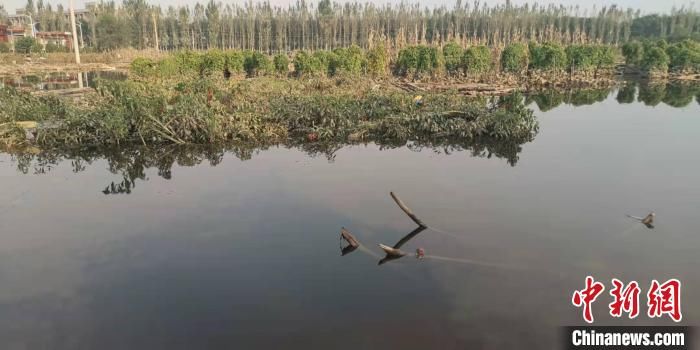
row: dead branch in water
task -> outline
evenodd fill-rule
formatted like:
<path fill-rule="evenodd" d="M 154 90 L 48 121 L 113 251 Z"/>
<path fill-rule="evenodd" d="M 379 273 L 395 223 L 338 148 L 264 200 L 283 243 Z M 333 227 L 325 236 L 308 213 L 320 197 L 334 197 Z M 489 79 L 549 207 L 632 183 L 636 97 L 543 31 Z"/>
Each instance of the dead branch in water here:
<path fill-rule="evenodd" d="M 427 228 L 428 226 L 419 219 L 393 192 L 390 192 L 390 194 L 393 199 L 400 208 L 420 227 Z"/>
<path fill-rule="evenodd" d="M 351 246 L 355 247 L 355 248 L 359 246 L 359 242 L 357 240 L 348 230 L 343 227 L 342 229 L 341 227 L 341 237 Z"/>

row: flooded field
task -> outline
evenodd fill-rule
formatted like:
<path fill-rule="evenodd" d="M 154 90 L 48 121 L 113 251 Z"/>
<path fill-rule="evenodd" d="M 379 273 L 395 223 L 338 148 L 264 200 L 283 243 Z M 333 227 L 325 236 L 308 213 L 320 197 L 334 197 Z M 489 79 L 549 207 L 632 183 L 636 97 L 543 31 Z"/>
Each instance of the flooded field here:
<path fill-rule="evenodd" d="M 587 274 L 609 285 L 610 278 L 639 281 L 644 291 L 652 280 L 680 279 L 683 284 L 683 326 L 700 324 L 700 285 L 699 164 L 700 98 L 695 87 L 630 83 L 619 89 L 544 93 L 526 97 L 539 120 L 539 134 L 525 145 L 449 146 L 367 144 L 208 148 L 175 147 L 75 152 L 45 156 L 0 154 L 0 318 L 0 349 L 194 349 L 198 348 L 283 349 L 551 349 L 559 346 L 560 326 L 582 324 L 581 310 L 571 306 L 571 292 L 583 288 Z M 394 191 L 430 228 L 407 238 L 400 249 L 410 252 L 423 247 L 427 258 L 420 260 L 409 256 L 377 265 L 384 256 L 378 244 L 394 245 L 415 229 L 415 225 L 395 204 L 388 192 Z M 671 325 L 669 318 L 622 320 L 607 315 L 608 290 L 593 307 L 597 325 Z M 364 247 L 341 257 L 339 234 L 342 226 L 351 231 Z M 652 231 L 624 214 L 643 216 L 655 210 L 656 226 Z"/>
<path fill-rule="evenodd" d="M 55 72 L 39 74 L 19 76 L 4 76 L 0 75 L 0 88 L 5 87 L 12 87 L 20 89 L 26 89 L 34 91 L 49 91 L 71 89 L 82 87 L 94 87 L 96 79 L 118 80 L 122 80 L 126 79 L 126 73 L 117 71 L 94 71 L 90 72 Z"/>

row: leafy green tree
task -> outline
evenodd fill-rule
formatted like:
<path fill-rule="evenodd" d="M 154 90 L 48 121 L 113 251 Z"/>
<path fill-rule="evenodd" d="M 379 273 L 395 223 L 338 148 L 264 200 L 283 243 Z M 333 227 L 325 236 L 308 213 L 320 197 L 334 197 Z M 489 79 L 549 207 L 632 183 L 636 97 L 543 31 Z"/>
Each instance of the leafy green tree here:
<path fill-rule="evenodd" d="M 644 53 L 644 47 L 639 41 L 635 41 L 625 43 L 622 47 L 622 54 L 625 59 L 625 63 L 628 65 L 640 66 Z"/>
<path fill-rule="evenodd" d="M 387 53 L 385 47 L 380 45 L 369 50 L 366 54 L 366 70 L 370 75 L 375 76 L 382 76 L 386 74 L 387 66 L 388 62 Z"/>
<path fill-rule="evenodd" d="M 568 59 L 570 69 L 575 70 L 588 70 L 594 68 L 596 63 L 596 48 L 590 45 L 569 45 L 565 50 L 567 59 Z"/>
<path fill-rule="evenodd" d="M 230 50 L 225 52 L 226 63 L 226 67 L 231 71 L 239 73 L 244 70 L 244 55 L 241 51 L 237 50 Z"/>
<path fill-rule="evenodd" d="M 477 74 L 486 72 L 490 70 L 492 65 L 492 55 L 491 50 L 487 47 L 482 45 L 480 46 L 473 46 L 465 50 L 462 59 L 462 66 L 465 72 L 469 74 Z"/>
<path fill-rule="evenodd" d="M 334 55 L 331 56 L 331 60 L 329 63 L 329 71 L 331 75 L 343 72 L 353 74 L 357 74 L 361 73 L 364 62 L 364 56 L 362 51 L 357 45 L 353 45 L 347 48 L 338 48 L 333 51 Z"/>
<path fill-rule="evenodd" d="M 274 56 L 273 61 L 275 72 L 282 74 L 286 74 L 288 71 L 289 67 L 289 60 L 286 54 L 281 53 Z"/>
<path fill-rule="evenodd" d="M 244 69 L 248 76 L 256 76 L 262 73 L 269 72 L 273 71 L 273 66 L 271 61 L 268 56 L 259 52 L 246 52 L 244 55 Z"/>
<path fill-rule="evenodd" d="M 398 75 L 407 76 L 405 75 L 416 73 L 418 66 L 418 62 L 419 50 L 417 46 L 410 46 L 400 50 L 396 63 L 396 70 Z"/>
<path fill-rule="evenodd" d="M 530 55 L 530 63 L 533 68 L 545 70 L 561 69 L 567 66 L 567 58 L 565 50 L 561 45 L 554 43 L 545 43 L 541 45 L 534 43 L 530 43 L 529 47 Z"/>
<path fill-rule="evenodd" d="M 293 64 L 295 68 L 295 73 L 298 75 L 296 76 L 326 74 L 326 68 L 317 56 L 311 55 L 304 51 L 300 51 L 296 53 L 293 59 Z"/>
<path fill-rule="evenodd" d="M 418 54 L 417 71 L 420 73 L 432 74 L 438 71 L 444 64 L 443 60 L 438 48 L 429 46 L 418 46 Z"/>
<path fill-rule="evenodd" d="M 684 40 L 669 46 L 666 51 L 670 59 L 669 65 L 672 69 L 683 70 L 691 69 L 696 70 L 700 69 L 700 44 L 690 40 Z"/>
<path fill-rule="evenodd" d="M 131 25 L 123 19 L 118 17 L 111 13 L 104 13 L 99 16 L 95 27 L 99 38 L 98 43 L 98 49 L 102 51 L 111 50 L 118 48 L 129 46 L 131 34 Z"/>
<path fill-rule="evenodd" d="M 31 37 L 23 37 L 18 39 L 14 41 L 15 52 L 23 54 L 37 53 L 42 51 L 41 45 L 33 38 Z"/>
<path fill-rule="evenodd" d="M 206 74 L 210 74 L 219 73 L 223 72 L 226 67 L 226 56 L 221 50 L 213 49 L 206 52 L 201 56 L 200 65 L 200 72 Z"/>
<path fill-rule="evenodd" d="M 524 44 L 519 43 L 515 43 L 507 46 L 503 51 L 501 55 L 501 67 L 503 71 L 514 73 L 522 72 L 528 65 L 528 51 Z"/>
<path fill-rule="evenodd" d="M 645 50 L 641 63 L 642 68 L 648 71 L 654 71 L 665 72 L 668 70 L 668 66 L 670 62 L 670 59 L 667 53 L 660 47 L 656 46 L 652 46 Z"/>
<path fill-rule="evenodd" d="M 443 53 L 445 65 L 446 70 L 448 74 L 456 74 L 460 69 L 461 65 L 461 61 L 463 53 L 463 50 L 461 46 L 455 42 L 451 42 L 443 47 Z"/>
<path fill-rule="evenodd" d="M 615 63 L 616 57 L 616 53 L 614 48 L 608 45 L 597 45 L 593 47 L 594 58 L 593 62 L 595 66 L 595 77 L 597 77 L 599 70 L 603 68 L 607 68 L 612 67 Z"/>

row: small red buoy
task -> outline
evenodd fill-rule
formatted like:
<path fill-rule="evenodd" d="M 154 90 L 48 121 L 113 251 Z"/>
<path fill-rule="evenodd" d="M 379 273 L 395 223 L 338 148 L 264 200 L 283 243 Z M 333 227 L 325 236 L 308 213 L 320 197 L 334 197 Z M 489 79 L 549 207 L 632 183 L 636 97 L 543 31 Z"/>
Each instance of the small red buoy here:
<path fill-rule="evenodd" d="M 425 255 L 425 252 L 423 248 L 420 248 L 416 249 L 416 258 L 419 259 L 423 259 Z"/>

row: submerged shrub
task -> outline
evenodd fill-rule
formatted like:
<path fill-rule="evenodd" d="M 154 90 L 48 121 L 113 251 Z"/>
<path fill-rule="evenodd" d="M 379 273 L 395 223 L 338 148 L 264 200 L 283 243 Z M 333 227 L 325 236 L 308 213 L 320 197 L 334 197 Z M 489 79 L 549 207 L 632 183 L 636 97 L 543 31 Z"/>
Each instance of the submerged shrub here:
<path fill-rule="evenodd" d="M 466 74 L 474 74 L 485 73 L 491 69 L 492 61 L 492 54 L 490 49 L 485 46 L 481 45 L 479 46 L 473 46 L 465 50 L 462 59 L 462 66 Z"/>
<path fill-rule="evenodd" d="M 520 72 L 526 69 L 528 65 L 528 51 L 525 45 L 518 43 L 508 45 L 501 54 L 501 66 L 502 70 L 507 72 L 516 73 Z"/>

